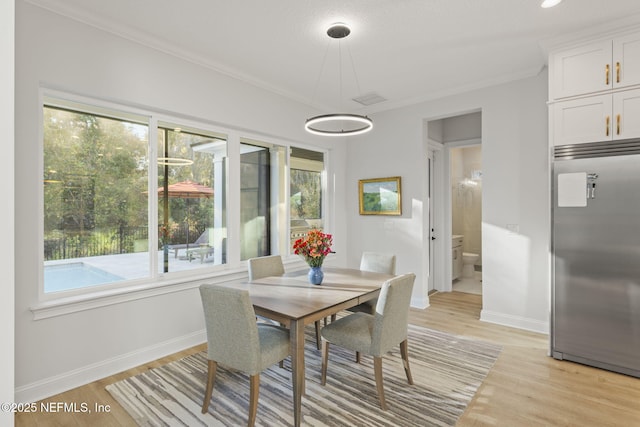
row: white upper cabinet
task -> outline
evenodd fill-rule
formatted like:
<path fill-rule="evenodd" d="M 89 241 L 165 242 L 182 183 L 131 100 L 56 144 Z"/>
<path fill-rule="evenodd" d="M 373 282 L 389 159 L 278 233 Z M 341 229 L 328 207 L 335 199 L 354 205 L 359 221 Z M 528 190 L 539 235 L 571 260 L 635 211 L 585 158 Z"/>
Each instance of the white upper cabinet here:
<path fill-rule="evenodd" d="M 550 62 L 550 91 L 551 99 L 558 99 L 581 95 L 585 95 L 613 89 L 636 85 L 640 84 L 640 33 L 632 34 L 556 52 L 551 55 Z"/>
<path fill-rule="evenodd" d="M 612 41 L 606 41 L 559 52 L 552 55 L 550 63 L 551 74 L 551 98 L 556 99 L 585 94 L 594 93 L 612 88 L 611 79 Z"/>
<path fill-rule="evenodd" d="M 612 127 L 611 129 L 612 139 L 623 139 L 636 138 L 640 137 L 640 89 L 636 89 L 615 93 L 613 96 L 613 102 Z"/>
<path fill-rule="evenodd" d="M 640 85 L 640 34 L 633 34 L 627 36 L 614 39 L 613 46 L 613 57 L 612 66 L 614 71 L 613 78 L 613 88 L 636 85 Z"/>
<path fill-rule="evenodd" d="M 635 89 L 608 94 L 604 94 L 574 99 L 559 102 L 552 104 L 552 120 L 554 145 L 562 145 L 603 141 L 635 138 L 640 137 L 640 89 Z"/>
<path fill-rule="evenodd" d="M 640 138 L 640 32 L 579 45 L 551 53 L 549 58 L 550 100 L 550 121 L 552 145 L 562 145 L 635 138 Z"/>
<path fill-rule="evenodd" d="M 554 145 L 562 145 L 602 141 L 611 139 L 612 96 L 608 94 L 558 102 L 552 105 L 553 139 Z"/>

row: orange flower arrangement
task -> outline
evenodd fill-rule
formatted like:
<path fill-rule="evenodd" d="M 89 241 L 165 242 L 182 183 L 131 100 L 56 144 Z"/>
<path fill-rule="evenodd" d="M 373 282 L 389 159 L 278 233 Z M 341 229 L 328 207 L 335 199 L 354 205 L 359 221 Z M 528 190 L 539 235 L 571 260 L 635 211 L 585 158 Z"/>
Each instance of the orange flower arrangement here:
<path fill-rule="evenodd" d="M 316 228 L 308 232 L 306 237 L 296 240 L 293 246 L 294 253 L 304 258 L 304 259 L 310 267 L 321 267 L 326 256 L 331 253 L 332 235 L 324 233 Z"/>

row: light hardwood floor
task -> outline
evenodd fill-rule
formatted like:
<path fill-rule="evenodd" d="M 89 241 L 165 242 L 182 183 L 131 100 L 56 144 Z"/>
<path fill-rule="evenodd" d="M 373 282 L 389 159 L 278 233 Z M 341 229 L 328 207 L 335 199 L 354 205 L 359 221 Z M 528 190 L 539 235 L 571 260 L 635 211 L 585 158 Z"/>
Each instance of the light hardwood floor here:
<path fill-rule="evenodd" d="M 547 356 L 548 348 L 548 336 L 532 333 L 479 321 L 482 296 L 457 292 L 434 294 L 430 296 L 431 306 L 425 310 L 411 310 L 411 323 L 463 336 L 500 344 L 503 349 L 494 366 L 459 421 L 457 426 L 582 426 L 640 426 L 640 379 L 634 378 L 564 361 L 557 361 Z M 46 399 L 49 402 L 86 402 L 112 406 L 110 413 L 75 414 L 71 413 L 21 414 L 16 416 L 16 427 L 97 426 L 133 426 L 133 420 L 104 389 L 106 385 L 205 349 L 204 344 Z"/>

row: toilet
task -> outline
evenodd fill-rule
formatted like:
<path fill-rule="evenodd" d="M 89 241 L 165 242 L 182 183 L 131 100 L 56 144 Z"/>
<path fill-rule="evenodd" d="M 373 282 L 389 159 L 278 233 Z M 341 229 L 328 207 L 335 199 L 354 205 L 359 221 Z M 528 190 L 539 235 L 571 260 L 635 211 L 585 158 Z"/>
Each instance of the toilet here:
<path fill-rule="evenodd" d="M 462 276 L 466 278 L 473 278 L 475 270 L 475 265 L 480 255 L 473 253 L 463 252 L 463 265 Z"/>

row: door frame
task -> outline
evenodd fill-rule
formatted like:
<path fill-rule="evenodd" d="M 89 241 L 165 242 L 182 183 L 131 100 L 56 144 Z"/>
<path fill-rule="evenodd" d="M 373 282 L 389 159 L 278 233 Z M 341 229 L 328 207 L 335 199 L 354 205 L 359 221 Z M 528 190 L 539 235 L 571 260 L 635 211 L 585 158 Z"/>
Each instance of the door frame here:
<path fill-rule="evenodd" d="M 429 290 L 434 289 L 440 292 L 452 292 L 452 257 L 443 255 L 452 253 L 452 210 L 450 152 L 451 148 L 457 148 L 481 145 L 482 138 L 470 139 L 440 143 L 432 140 L 428 140 L 428 156 L 431 161 L 432 178 L 430 175 L 431 196 L 429 203 L 430 214 L 428 227 L 435 230 L 435 240 L 430 240 L 430 252 L 429 259 L 434 261 L 430 263 Z"/>

